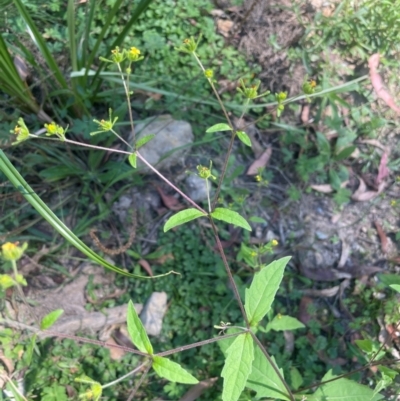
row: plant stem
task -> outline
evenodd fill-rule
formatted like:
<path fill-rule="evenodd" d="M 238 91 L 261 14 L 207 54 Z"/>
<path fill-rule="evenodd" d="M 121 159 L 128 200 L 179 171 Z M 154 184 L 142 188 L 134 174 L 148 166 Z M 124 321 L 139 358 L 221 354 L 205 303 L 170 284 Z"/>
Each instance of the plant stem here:
<path fill-rule="evenodd" d="M 133 370 L 115 380 L 104 385 L 102 385 L 102 389 L 104 389 L 118 383 L 122 381 L 128 377 L 136 373 L 142 369 L 144 367 L 149 365 L 149 363 L 147 362 L 145 362 Z M 151 367 L 151 364 L 150 365 Z"/>

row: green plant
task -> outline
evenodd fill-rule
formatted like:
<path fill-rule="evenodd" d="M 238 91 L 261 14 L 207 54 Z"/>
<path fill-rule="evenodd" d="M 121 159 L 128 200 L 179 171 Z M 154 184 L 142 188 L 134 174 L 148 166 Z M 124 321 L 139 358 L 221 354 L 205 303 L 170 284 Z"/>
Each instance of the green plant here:
<path fill-rule="evenodd" d="M 241 214 L 226 207 L 217 207 L 233 146 L 237 138 L 247 147 L 251 141 L 245 130 L 236 130 L 216 88 L 213 71 L 204 67 L 197 53 L 198 42 L 192 38 L 184 41 L 178 50 L 194 57 L 219 102 L 226 122 L 216 124 L 207 129 L 208 133 L 223 131 L 230 133 L 230 141 L 219 177 L 215 177 L 211 163 L 207 166 L 197 166 L 198 174 L 205 182 L 209 194 L 205 208 L 198 205 L 145 160 L 139 150 L 145 141 L 151 141 L 151 136 L 143 140 L 134 138 L 129 151 L 116 151 L 127 155 L 130 163 L 134 169 L 138 158 L 187 201 L 191 207 L 168 218 L 163 228 L 165 232 L 194 220 L 203 219 L 211 225 L 211 230 L 240 313 L 233 327 L 231 322 L 223 322 L 213 327 L 227 334 L 185 345 L 163 352 L 156 352 L 130 300 L 127 321 L 130 338 L 138 350 L 129 350 L 144 359 L 140 366 L 120 377 L 103 384 L 86 371 L 76 379 L 84 388 L 81 398 L 98 400 L 106 389 L 141 370 L 143 374 L 134 388 L 135 393 L 152 367 L 161 379 L 188 384 L 197 383 L 198 379 L 167 356 L 220 341 L 226 359 L 221 374 L 224 380 L 222 395 L 222 400 L 237 401 L 246 387 L 257 392 L 257 396 L 293 401 L 299 397 L 317 401 L 324 398 L 340 397 L 355 401 L 383 399 L 380 392 L 398 372 L 391 369 L 386 370 L 384 379 L 373 389 L 349 379 L 336 375 L 330 369 L 323 377 L 323 381 L 313 394 L 308 387 L 299 391 L 302 380 L 299 370 L 292 369 L 291 388 L 277 360 L 270 355 L 260 338 L 259 331 L 269 335 L 273 331 L 302 329 L 301 323 L 285 314 L 274 314 L 271 308 L 277 297 L 289 256 L 267 264 L 261 259 L 277 245 L 274 241 L 257 249 L 243 245 L 241 257 L 255 272 L 250 285 L 239 286 L 236 282 L 221 242 L 218 227 L 225 223 L 251 231 L 251 226 Z M 111 265 L 84 244 L 56 217 L 27 184 L 8 160 L 4 153 L 0 151 L 0 168 L 15 187 L 23 190 L 23 195 L 56 230 L 88 257 L 107 268 L 131 278 L 140 278 Z M 124 85 L 128 106 L 130 102 L 130 93 L 123 74 L 122 63 L 128 62 L 128 73 L 131 73 L 130 62 L 138 61 L 139 51 L 133 47 L 129 50 L 115 48 L 109 61 L 117 67 Z M 263 95 L 258 95 L 259 83 L 247 85 L 243 80 L 240 93 L 243 97 L 242 119 L 252 101 Z M 325 158 L 324 162 L 331 166 L 344 150 L 333 152 L 325 137 L 317 136 L 319 150 Z M 78 144 L 69 139 L 66 130 L 55 123 L 45 125 L 46 135 L 66 144 Z M 37 135 L 31 135 L 22 118 L 15 130 L 18 144 Z M 285 94 L 277 94 L 273 103 L 268 105 L 280 113 L 288 103 L 296 99 L 287 99 Z M 109 121 L 99 121 L 100 131 L 115 133 L 113 128 L 116 121 L 110 112 Z M 314 346 L 316 352 L 325 348 L 326 339 L 319 335 Z M 218 185 L 212 200 L 209 191 L 210 179 L 216 179 Z M 366 366 L 381 365 L 376 359 L 377 355 L 370 358 Z M 321 95 L 323 91 L 301 95 L 306 99 Z M 130 123 L 133 129 L 133 118 L 130 114 Z M 316 333 L 319 327 L 313 327 Z M 89 147 L 94 145 L 80 144 Z M 53 393 L 58 391 L 54 386 Z"/>

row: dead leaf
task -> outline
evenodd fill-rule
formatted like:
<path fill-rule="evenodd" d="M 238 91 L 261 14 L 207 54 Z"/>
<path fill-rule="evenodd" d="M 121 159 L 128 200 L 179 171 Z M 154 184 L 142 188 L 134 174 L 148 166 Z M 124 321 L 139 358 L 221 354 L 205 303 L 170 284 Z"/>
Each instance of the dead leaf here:
<path fill-rule="evenodd" d="M 285 330 L 283 333 L 284 338 L 285 340 L 285 344 L 284 351 L 289 355 L 291 355 L 293 353 L 294 349 L 294 335 L 293 331 Z"/>
<path fill-rule="evenodd" d="M 308 103 L 306 103 L 302 105 L 302 108 L 300 118 L 301 122 L 306 125 L 310 123 L 310 104 Z"/>
<path fill-rule="evenodd" d="M 218 379 L 218 377 L 213 377 L 215 378 L 211 378 L 204 380 L 193 386 L 181 397 L 179 401 L 193 401 L 199 398 L 204 392 L 205 391 L 213 386 Z"/>
<path fill-rule="evenodd" d="M 249 175 L 255 175 L 259 174 L 259 169 L 262 168 L 266 167 L 272 154 L 272 147 L 268 147 L 250 166 L 246 174 Z"/>
<path fill-rule="evenodd" d="M 351 248 L 349 243 L 345 240 L 345 236 L 341 236 L 342 247 L 340 260 L 339 260 L 337 268 L 343 268 L 350 254 Z"/>
<path fill-rule="evenodd" d="M 155 264 L 162 265 L 169 260 L 174 260 L 174 257 L 172 253 L 168 253 L 154 259 L 151 259 L 152 263 Z"/>
<path fill-rule="evenodd" d="M 358 176 L 360 183 L 358 189 L 355 191 L 351 197 L 352 200 L 357 201 L 363 202 L 364 201 L 368 201 L 373 199 L 377 196 L 384 190 L 385 184 L 383 181 L 379 186 L 378 191 L 368 191 L 365 183 L 363 179 L 359 177 Z"/>
<path fill-rule="evenodd" d="M 400 107 L 397 106 L 392 96 L 386 88 L 381 77 L 378 72 L 379 61 L 380 55 L 376 53 L 371 56 L 370 57 L 368 62 L 371 82 L 374 89 L 378 97 L 384 101 L 386 105 L 396 112 L 396 113 L 400 114 Z"/>
<path fill-rule="evenodd" d="M 324 184 L 320 185 L 311 185 L 310 187 L 316 191 L 318 192 L 325 193 L 332 193 L 334 191 L 331 185 L 329 184 Z"/>
<path fill-rule="evenodd" d="M 359 141 L 362 143 L 367 144 L 374 146 L 381 149 L 385 152 L 390 153 L 390 149 L 389 149 L 377 140 L 375 139 L 364 139 Z"/>
<path fill-rule="evenodd" d="M 222 17 L 226 15 L 224 11 L 220 9 L 214 9 L 210 11 L 210 14 L 214 17 Z"/>
<path fill-rule="evenodd" d="M 379 167 L 378 171 L 378 175 L 376 178 L 376 184 L 378 187 L 380 183 L 382 183 L 385 178 L 389 176 L 390 172 L 387 166 L 388 160 L 388 156 L 386 152 L 384 152 L 381 158 Z"/>
<path fill-rule="evenodd" d="M 317 289 L 308 289 L 301 291 L 306 295 L 316 297 L 331 297 L 336 296 L 338 292 L 340 287 L 339 285 L 333 287 L 319 290 Z"/>
<path fill-rule="evenodd" d="M 150 265 L 149 262 L 143 259 L 140 259 L 138 262 L 141 267 L 149 274 L 149 276 L 153 277 L 153 273 Z"/>
<path fill-rule="evenodd" d="M 114 360 L 118 360 L 122 358 L 125 355 L 126 351 L 118 346 L 117 342 L 111 337 L 110 337 L 105 344 L 108 349 L 109 347 L 110 353 L 110 358 Z"/>
<path fill-rule="evenodd" d="M 225 37 L 229 37 L 230 35 L 229 33 L 232 28 L 234 24 L 233 21 L 225 19 L 217 19 L 216 23 L 218 32 Z"/>
<path fill-rule="evenodd" d="M 168 195 L 164 193 L 164 192 L 159 186 L 155 185 L 154 185 L 160 196 L 165 206 L 169 209 L 173 211 L 177 211 L 181 210 L 185 208 L 185 206 L 179 202 L 179 200 L 172 195 Z"/>
<path fill-rule="evenodd" d="M 374 223 L 379 237 L 381 242 L 381 249 L 383 253 L 385 253 L 387 252 L 388 244 L 388 240 L 386 235 L 382 227 L 378 221 L 374 219 Z"/>
<path fill-rule="evenodd" d="M 305 296 L 304 295 L 301 299 L 298 312 L 297 317 L 303 324 L 307 325 L 312 319 L 310 312 L 309 312 L 313 304 L 313 299 L 309 297 Z"/>

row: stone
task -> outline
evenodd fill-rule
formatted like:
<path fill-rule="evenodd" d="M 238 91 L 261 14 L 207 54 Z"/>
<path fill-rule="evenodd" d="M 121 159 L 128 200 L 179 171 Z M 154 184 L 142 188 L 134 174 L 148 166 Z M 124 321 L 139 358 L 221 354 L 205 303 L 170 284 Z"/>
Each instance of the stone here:
<path fill-rule="evenodd" d="M 202 201 L 207 199 L 207 189 L 206 185 L 205 180 L 199 177 L 198 175 L 194 174 L 190 174 L 186 179 L 185 181 L 186 185 L 186 193 L 193 201 L 197 202 Z M 212 185 L 210 182 L 209 185 L 210 190 Z"/>
<path fill-rule="evenodd" d="M 146 330 L 149 335 L 157 336 L 160 334 L 162 327 L 162 321 L 167 309 L 167 294 L 164 292 L 153 292 L 149 298 L 146 302 L 140 315 L 140 318 Z"/>
<path fill-rule="evenodd" d="M 138 123 L 135 129 L 139 139 L 151 134 L 155 134 L 154 138 L 139 149 L 139 153 L 143 156 L 145 160 L 158 170 L 167 169 L 174 165 L 181 163 L 186 154 L 190 149 L 193 142 L 194 138 L 191 126 L 188 122 L 175 120 L 169 115 L 164 115 L 158 117 L 149 123 Z M 147 173 L 151 173 L 151 169 L 148 167 L 138 158 L 137 163 L 138 168 Z"/>

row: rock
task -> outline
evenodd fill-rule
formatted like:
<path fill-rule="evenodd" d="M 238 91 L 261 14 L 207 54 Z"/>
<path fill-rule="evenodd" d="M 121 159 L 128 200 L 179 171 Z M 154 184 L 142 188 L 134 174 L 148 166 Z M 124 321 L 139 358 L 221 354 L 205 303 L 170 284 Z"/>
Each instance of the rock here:
<path fill-rule="evenodd" d="M 191 174 L 185 179 L 186 185 L 186 189 L 187 189 L 186 193 L 192 200 L 196 202 L 206 200 L 207 198 L 207 190 L 205 180 L 199 177 L 199 176 L 195 174 Z M 209 188 L 211 188 L 211 184 L 210 183 Z"/>
<path fill-rule="evenodd" d="M 137 124 L 136 129 L 139 139 L 147 135 L 154 134 L 154 138 L 139 149 L 139 153 L 153 166 L 159 170 L 166 169 L 180 162 L 190 148 L 194 138 L 191 126 L 188 122 L 173 120 L 170 115 L 164 115 L 147 124 L 143 123 Z M 143 162 L 141 162 L 138 158 L 137 165 L 145 172 L 152 172 Z M 161 160 L 168 152 L 172 152 L 165 159 Z M 177 149 L 186 145 L 190 145 L 182 149 Z"/>
<path fill-rule="evenodd" d="M 167 294 L 164 292 L 154 292 L 149 298 L 144 306 L 142 311 L 140 317 L 145 328 L 148 334 L 156 336 L 160 334 L 162 327 L 162 320 L 165 314 L 167 307 Z"/>

